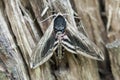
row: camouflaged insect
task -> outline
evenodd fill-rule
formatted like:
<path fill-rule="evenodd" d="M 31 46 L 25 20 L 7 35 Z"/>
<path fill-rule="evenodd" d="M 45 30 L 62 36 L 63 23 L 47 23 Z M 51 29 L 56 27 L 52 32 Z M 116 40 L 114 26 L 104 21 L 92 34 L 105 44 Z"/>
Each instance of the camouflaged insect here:
<path fill-rule="evenodd" d="M 97 60 L 104 60 L 104 57 L 102 51 L 91 41 L 81 32 L 79 31 L 71 25 L 67 21 L 62 14 L 58 13 L 51 23 L 51 24 L 48 28 L 43 36 L 40 40 L 36 47 L 31 56 L 31 62 L 30 64 L 31 68 L 35 68 L 39 66 L 40 65 L 41 65 L 50 59 L 54 53 L 57 54 L 57 56 L 59 60 L 62 59 L 63 55 L 62 49 L 64 48 L 65 49 L 71 53 L 78 54 L 82 54 L 84 56 Z M 56 50 L 56 53 L 55 52 Z"/>

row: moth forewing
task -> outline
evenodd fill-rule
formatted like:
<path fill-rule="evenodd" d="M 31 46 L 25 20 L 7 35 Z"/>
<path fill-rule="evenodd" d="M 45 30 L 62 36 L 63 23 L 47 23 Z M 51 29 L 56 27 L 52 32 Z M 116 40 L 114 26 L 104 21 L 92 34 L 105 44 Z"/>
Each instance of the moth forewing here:
<path fill-rule="evenodd" d="M 84 35 L 88 37 L 87 33 L 84 26 L 83 25 L 82 21 L 80 20 L 80 18 L 78 18 L 80 21 L 77 22 L 76 26 L 77 26 L 79 32 L 83 33 Z M 76 18 L 77 19 L 77 18 Z"/>
<path fill-rule="evenodd" d="M 50 58 L 51 57 L 53 52 L 52 52 L 54 49 L 54 47 L 49 45 L 54 44 L 54 42 L 53 40 L 51 44 L 48 40 L 49 40 L 53 39 L 51 38 L 55 36 L 52 35 L 53 31 L 53 20 L 52 22 L 42 37 L 33 51 L 31 56 L 31 60 L 30 64 L 31 68 L 34 68 L 42 64 L 48 60 L 48 58 Z M 49 46 L 49 47 L 47 50 L 46 48 Z M 42 53 L 45 52 L 48 51 L 47 53 Z"/>
<path fill-rule="evenodd" d="M 67 42 L 64 42 L 63 40 L 62 45 L 67 51 L 68 51 L 72 53 L 76 53 L 76 51 L 75 47 Z M 66 45 L 66 43 L 67 43 L 67 44 Z"/>
<path fill-rule="evenodd" d="M 72 26 L 70 26 L 72 25 L 67 22 L 67 26 L 66 30 L 68 31 L 71 36 L 68 38 L 73 39 L 75 39 L 71 42 L 74 42 L 74 45 L 76 49 L 77 54 L 82 54 L 82 55 L 93 59 L 100 60 L 104 60 L 104 56 L 102 52 L 93 42 L 80 32 Z"/>
<path fill-rule="evenodd" d="M 48 54 L 42 58 L 41 57 L 41 61 L 38 57 L 38 61 L 36 58 L 37 63 L 33 63 L 31 64 L 31 68 L 35 69 L 37 67 L 41 65 L 47 61 L 52 57 L 54 51 L 56 50 L 57 46 L 53 47 L 51 50 L 50 48 L 46 54 Z"/>
<path fill-rule="evenodd" d="M 52 49 L 47 53 L 50 55 L 45 56 L 42 60 L 42 57 L 40 61 L 39 57 L 37 61 L 37 59 L 34 61 L 38 63 L 34 63 L 34 62 L 30 64 L 31 68 L 35 69 L 37 67 L 41 65 L 50 59 L 50 58 L 53 54 Z"/>
<path fill-rule="evenodd" d="M 72 41 L 71 41 L 67 35 L 63 37 L 65 38 L 62 40 L 62 46 L 68 51 L 72 53 L 76 53 L 76 51 L 75 46 L 74 46 Z"/>

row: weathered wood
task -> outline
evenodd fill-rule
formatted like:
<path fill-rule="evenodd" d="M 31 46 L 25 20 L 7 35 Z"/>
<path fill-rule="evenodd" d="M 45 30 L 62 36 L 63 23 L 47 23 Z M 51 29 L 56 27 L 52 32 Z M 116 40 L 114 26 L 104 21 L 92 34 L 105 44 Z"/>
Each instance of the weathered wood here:
<path fill-rule="evenodd" d="M 120 32 L 120 8 L 119 7 L 120 1 L 118 0 L 112 1 L 114 0 L 108 0 L 110 1 L 105 1 L 105 3 L 106 15 L 108 19 L 107 28 L 107 33 L 108 31 L 107 35 L 109 39 L 110 42 L 114 41 L 116 39 L 120 39 L 120 34 L 119 36 Z"/>
<path fill-rule="evenodd" d="M 105 54 L 106 57 L 108 57 L 108 54 L 106 51 L 105 45 L 108 40 L 112 42 L 116 39 L 120 38 L 119 33 L 120 35 L 120 26 L 119 28 L 120 23 L 119 4 L 118 0 L 113 1 L 111 0 L 107 0 L 101 5 L 105 5 L 106 13 L 106 17 L 108 20 L 107 25 L 104 25 L 103 21 L 101 17 L 102 12 L 100 12 L 100 9 L 104 6 L 101 6 L 98 0 L 1 0 L 0 3 L 0 80 L 11 80 L 9 79 L 16 80 L 99 80 L 104 79 L 108 80 L 107 76 L 109 76 L 109 75 L 105 73 L 107 71 L 114 76 L 115 80 L 119 80 L 120 73 L 118 72 L 120 63 L 119 62 L 119 47 L 107 47 L 109 52 L 110 61 L 111 65 L 108 65 L 109 58 L 108 58 L 103 62 L 98 62 L 94 60 L 88 58 L 81 55 L 74 55 L 66 51 L 65 50 L 65 55 L 62 64 L 60 64 L 56 65 L 56 60 L 54 55 L 48 62 L 35 69 L 31 69 L 30 66 L 30 57 L 35 47 L 51 22 L 53 18 L 53 17 L 50 16 L 54 13 L 60 13 L 64 14 L 65 17 L 73 27 L 79 29 L 79 31 L 83 31 L 84 32 L 80 26 L 79 21 L 81 21 L 85 27 L 85 33 L 89 33 L 85 36 L 88 36 L 91 40 L 95 42 Z M 111 66 L 112 74 L 109 69 L 106 69 L 110 66 Z"/>
<path fill-rule="evenodd" d="M 119 38 L 120 40 L 120 5 L 119 7 L 120 1 L 118 0 L 113 1 L 111 0 L 107 0 L 106 2 L 105 0 L 105 5 L 107 20 L 108 18 L 107 27 L 106 25 L 107 31 L 108 41 L 109 45 L 108 43 L 107 46 L 109 54 L 111 66 L 112 73 L 115 80 L 119 80 L 120 78 L 120 62 L 119 64 L 120 60 L 119 61 L 120 57 L 120 54 L 119 56 L 120 51 L 119 44 L 120 46 L 119 42 L 120 44 Z"/>
<path fill-rule="evenodd" d="M 115 80 L 119 80 L 120 78 L 120 40 L 117 40 L 113 42 L 106 45 L 107 49 L 108 48 L 110 58 L 111 62 L 110 60 L 111 64 L 111 67 L 113 75 Z"/>
<path fill-rule="evenodd" d="M 31 79 L 29 77 L 28 71 L 23 58 L 22 59 L 21 53 L 19 49 L 16 44 L 16 42 L 14 38 L 13 34 L 10 28 L 11 28 L 9 22 L 9 21 L 4 10 L 5 7 L 2 1 L 0 1 L 0 68 L 1 66 L 0 74 L 1 72 L 0 77 L 0 79 L 3 80 L 27 80 Z"/>

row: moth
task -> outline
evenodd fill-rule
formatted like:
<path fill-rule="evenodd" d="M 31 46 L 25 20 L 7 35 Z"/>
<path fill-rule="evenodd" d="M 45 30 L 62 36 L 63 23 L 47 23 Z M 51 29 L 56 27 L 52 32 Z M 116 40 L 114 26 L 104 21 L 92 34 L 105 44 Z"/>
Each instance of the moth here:
<path fill-rule="evenodd" d="M 104 57 L 102 51 L 86 36 L 76 28 L 73 27 L 65 18 L 62 14 L 58 13 L 54 19 L 52 21 L 50 25 L 38 43 L 31 56 L 31 62 L 30 64 L 31 68 L 35 68 L 41 65 L 50 59 L 54 53 L 56 50 L 56 52 L 58 59 L 62 59 L 63 55 L 62 49 L 64 48 L 66 50 L 71 53 L 76 54 L 80 54 L 87 57 L 97 60 L 102 60 L 100 61 L 104 60 Z"/>

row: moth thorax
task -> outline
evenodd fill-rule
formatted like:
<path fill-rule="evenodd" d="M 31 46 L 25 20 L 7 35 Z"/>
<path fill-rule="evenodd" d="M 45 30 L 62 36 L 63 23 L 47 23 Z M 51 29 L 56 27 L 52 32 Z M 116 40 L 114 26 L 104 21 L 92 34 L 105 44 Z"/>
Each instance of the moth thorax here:
<path fill-rule="evenodd" d="M 54 30 L 57 34 L 58 31 L 64 32 L 66 27 L 66 22 L 63 16 L 59 15 L 55 18 L 54 23 Z"/>
<path fill-rule="evenodd" d="M 56 37 L 58 40 L 62 40 L 64 36 L 64 35 L 65 34 L 60 31 L 56 33 Z"/>
<path fill-rule="evenodd" d="M 63 32 L 59 31 L 55 34 L 57 35 L 61 35 L 62 33 Z"/>

